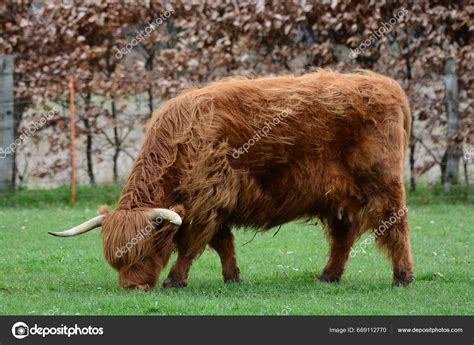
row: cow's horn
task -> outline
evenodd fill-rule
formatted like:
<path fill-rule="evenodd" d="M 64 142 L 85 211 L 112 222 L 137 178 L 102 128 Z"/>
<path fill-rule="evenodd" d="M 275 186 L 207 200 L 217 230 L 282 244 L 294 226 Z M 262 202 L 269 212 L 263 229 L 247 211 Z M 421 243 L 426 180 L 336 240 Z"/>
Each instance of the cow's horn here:
<path fill-rule="evenodd" d="M 61 237 L 70 237 L 82 234 L 101 226 L 104 216 L 100 215 L 85 222 L 69 230 L 61 232 L 47 232 L 51 235 Z M 146 213 L 150 220 L 164 219 L 175 225 L 179 227 L 182 223 L 182 219 L 176 212 L 166 209 L 155 208 L 151 210 Z"/>
<path fill-rule="evenodd" d="M 169 221 L 171 223 L 179 227 L 182 223 L 182 220 L 180 216 L 175 212 L 168 209 L 156 208 L 147 212 L 147 214 L 150 220 L 164 219 Z"/>
<path fill-rule="evenodd" d="M 69 230 L 61 232 L 47 232 L 51 235 L 61 237 L 69 237 L 74 236 L 85 233 L 102 225 L 103 217 L 105 216 L 101 215 L 96 217 L 95 217 Z"/>

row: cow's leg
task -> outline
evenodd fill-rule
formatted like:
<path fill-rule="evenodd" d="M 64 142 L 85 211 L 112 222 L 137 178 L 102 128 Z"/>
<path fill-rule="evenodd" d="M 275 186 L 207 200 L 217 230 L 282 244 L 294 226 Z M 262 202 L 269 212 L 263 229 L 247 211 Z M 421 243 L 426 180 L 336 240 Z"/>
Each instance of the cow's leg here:
<path fill-rule="evenodd" d="M 209 244 L 218 254 L 220 258 L 222 267 L 222 271 L 224 282 L 240 282 L 240 271 L 237 265 L 234 243 L 234 238 L 229 227 L 225 226 L 220 229 L 214 236 Z"/>
<path fill-rule="evenodd" d="M 405 216 L 401 218 L 401 223 L 394 225 L 387 231 L 386 235 L 380 235 L 377 239 L 381 246 L 387 250 L 387 253 L 392 262 L 393 270 L 393 286 L 405 286 L 411 283 L 414 279 L 413 272 L 413 262 L 410 243 L 409 227 Z"/>
<path fill-rule="evenodd" d="M 412 282 L 414 278 L 413 273 L 413 263 L 410 240 L 409 228 L 407 218 L 407 210 L 404 206 L 398 209 L 394 209 L 390 212 L 386 212 L 384 217 L 380 220 L 380 224 L 378 228 L 375 232 L 377 242 L 380 247 L 386 250 L 388 256 L 392 263 L 393 269 L 393 286 L 405 286 Z"/>
<path fill-rule="evenodd" d="M 183 231 L 178 233 L 175 239 L 178 255 L 177 259 L 171 268 L 167 278 L 163 283 L 163 287 L 172 287 L 179 288 L 187 286 L 187 282 L 189 271 L 193 261 L 199 254 L 202 250 L 191 249 L 190 242 L 186 241 L 187 239 L 185 234 L 191 230 L 188 228 L 182 228 Z M 193 248 L 197 248 L 194 245 Z"/>
<path fill-rule="evenodd" d="M 193 261 L 195 257 L 186 256 L 182 254 L 178 250 L 178 257 L 171 269 L 167 278 L 163 283 L 163 287 L 173 287 L 178 288 L 187 286 L 187 281 L 190 268 Z"/>
<path fill-rule="evenodd" d="M 201 254 L 216 232 L 214 229 L 220 229 L 216 224 L 208 224 L 206 225 L 194 225 L 192 229 L 188 227 L 181 227 L 175 237 L 176 245 L 178 253 L 178 257 L 170 270 L 167 278 L 163 283 L 163 287 L 186 287 L 190 268 L 194 259 Z"/>
<path fill-rule="evenodd" d="M 378 245 L 387 252 L 388 256 L 392 263 L 393 269 L 393 286 L 404 286 L 413 281 L 413 262 L 410 241 L 410 237 L 408 221 L 408 210 L 405 205 L 405 193 L 403 183 L 394 182 L 387 186 L 388 194 L 384 197 L 380 197 L 375 200 L 373 204 L 383 205 L 383 211 L 374 214 L 373 221 L 378 222 L 373 224 L 374 234 Z"/>
<path fill-rule="evenodd" d="M 334 214 L 328 222 L 328 235 L 330 242 L 330 250 L 329 259 L 319 279 L 322 282 L 339 282 L 349 257 L 351 249 L 359 234 L 360 228 L 358 221 L 352 214 L 347 213 L 342 216 Z"/>

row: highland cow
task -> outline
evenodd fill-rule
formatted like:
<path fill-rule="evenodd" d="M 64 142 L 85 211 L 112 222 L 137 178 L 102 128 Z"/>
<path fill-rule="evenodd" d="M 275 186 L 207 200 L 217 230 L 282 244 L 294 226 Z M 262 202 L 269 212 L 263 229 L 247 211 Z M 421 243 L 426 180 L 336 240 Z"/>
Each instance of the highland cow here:
<path fill-rule="evenodd" d="M 330 244 L 329 260 L 318 280 L 324 282 L 339 282 L 355 241 L 365 231 L 373 231 L 405 206 L 405 192 L 403 182 L 404 158 L 411 127 L 411 116 L 407 98 L 401 87 L 392 79 L 367 71 L 348 74 L 321 70 L 299 77 L 270 77 L 257 79 L 229 78 L 202 88 L 187 90 L 169 101 L 155 114 L 149 125 L 144 142 L 114 210 L 102 209 L 101 215 L 68 231 L 50 234 L 58 236 L 73 236 L 103 226 L 103 250 L 106 261 L 119 272 L 119 282 L 122 287 L 147 290 L 153 287 L 173 251 L 177 250 L 177 259 L 162 286 L 186 287 L 191 264 L 208 245 L 219 254 L 224 282 L 240 282 L 240 273 L 236 260 L 232 227 L 242 227 L 264 231 L 291 221 L 319 218 L 324 225 Z M 405 213 L 379 236 L 372 236 L 379 246 L 386 251 L 393 267 L 393 285 L 408 285 L 413 280 L 411 252 L 407 217 Z M 161 221 L 152 223 L 157 216 Z"/>

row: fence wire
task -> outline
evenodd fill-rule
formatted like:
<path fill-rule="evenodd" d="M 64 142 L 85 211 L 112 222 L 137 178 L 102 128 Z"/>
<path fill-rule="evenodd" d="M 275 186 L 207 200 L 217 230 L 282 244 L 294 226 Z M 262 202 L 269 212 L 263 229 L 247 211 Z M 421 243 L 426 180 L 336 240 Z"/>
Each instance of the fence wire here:
<path fill-rule="evenodd" d="M 39 81 L 47 83 L 55 83 L 60 82 L 64 84 L 63 95 L 54 99 L 38 102 L 28 98 L 28 93 L 22 98 L 13 100 L 14 110 L 19 107 L 23 110 L 25 115 L 23 121 L 31 122 L 34 118 L 29 115 L 34 111 L 40 113 L 46 112 L 55 105 L 59 108 L 59 118 L 65 121 L 66 126 L 68 126 L 69 99 L 68 78 L 64 76 L 53 76 L 36 78 L 14 75 L 14 88 L 21 83 L 35 83 Z M 117 120 L 123 131 L 132 130 L 128 127 L 136 126 L 136 120 L 141 124 L 140 129 L 151 116 L 149 97 L 144 91 L 125 98 L 115 100 L 117 104 L 117 113 L 119 117 L 133 117 L 135 121 Z M 77 113 L 76 122 L 80 129 L 78 136 L 84 136 L 83 120 L 99 121 L 105 115 L 110 116 L 110 105 L 111 99 L 101 95 L 92 95 L 91 105 L 95 108 L 94 113 L 85 112 L 86 105 L 81 98 L 76 96 L 75 108 Z M 108 78 L 101 76 L 88 77 L 76 76 L 75 79 L 78 84 L 82 82 L 99 82 L 116 81 L 127 83 L 137 90 L 146 90 L 148 85 L 144 85 L 144 81 L 137 78 L 127 77 Z M 418 108 L 438 104 L 444 100 L 437 99 L 419 98 L 414 102 Z M 164 103 L 159 94 L 153 94 L 152 110 L 156 110 Z M 94 135 L 103 135 L 111 144 L 113 135 L 104 130 L 103 132 L 97 131 Z M 456 200 L 457 196 L 439 195 L 440 200 Z M 52 135 L 65 134 L 61 131 L 56 133 L 48 133 L 44 140 L 50 140 Z M 412 195 L 410 199 L 424 201 L 424 196 Z M 468 177 L 473 176 L 471 161 L 468 165 Z M 454 185 L 451 190 L 461 190 L 466 187 Z M 0 106 L 11 105 L 11 101 L 5 102 L 0 101 Z M 432 85 L 432 81 L 426 85 L 417 85 L 418 89 Z M 435 165 L 422 174 L 432 171 L 440 165 Z M 79 149 L 83 150 L 84 142 L 78 142 Z M 419 150 L 423 147 L 419 145 L 417 155 L 422 155 Z M 25 123 L 21 123 L 19 127 L 21 132 Z M 440 160 L 443 152 L 437 152 Z M 127 152 L 128 157 L 133 158 L 132 154 Z M 461 169 L 460 180 L 464 177 Z M 100 101 L 94 100 L 95 96 L 99 97 Z M 127 103 L 127 108 L 120 108 Z M 76 90 L 76 94 L 80 94 L 80 90 Z"/>

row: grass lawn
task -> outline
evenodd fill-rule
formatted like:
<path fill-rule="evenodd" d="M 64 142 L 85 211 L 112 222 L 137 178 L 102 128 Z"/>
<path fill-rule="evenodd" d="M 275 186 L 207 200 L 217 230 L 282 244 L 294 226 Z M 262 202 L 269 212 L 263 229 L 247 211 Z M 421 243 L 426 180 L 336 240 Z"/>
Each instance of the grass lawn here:
<path fill-rule="evenodd" d="M 46 233 L 50 230 L 63 230 L 95 215 L 96 206 L 105 201 L 112 205 L 118 190 L 114 187 L 103 187 L 99 197 L 92 189 L 80 189 L 80 202 L 74 207 L 64 206 L 67 196 L 67 188 L 48 191 L 23 191 L 14 195 L 0 194 L 0 314 L 57 315 L 150 315 L 358 315 L 474 315 L 473 249 L 474 245 L 474 206 L 473 202 L 442 203 L 408 202 L 416 280 L 410 288 L 391 288 L 392 271 L 388 261 L 373 245 L 350 261 L 340 284 L 315 283 L 315 278 L 321 271 L 327 258 L 328 246 L 321 228 L 306 224 L 291 223 L 285 226 L 273 237 L 275 231 L 259 234 L 250 243 L 243 245 L 253 237 L 253 233 L 235 230 L 238 258 L 243 280 L 241 284 L 228 285 L 223 283 L 217 254 L 207 249 L 191 268 L 188 287 L 180 290 L 156 288 L 152 292 L 122 291 L 117 284 L 117 275 L 102 258 L 100 231 L 94 231 L 75 238 L 53 238 Z M 167 273 L 166 269 L 161 278 L 161 282 Z"/>

